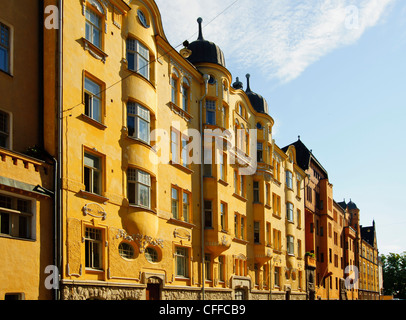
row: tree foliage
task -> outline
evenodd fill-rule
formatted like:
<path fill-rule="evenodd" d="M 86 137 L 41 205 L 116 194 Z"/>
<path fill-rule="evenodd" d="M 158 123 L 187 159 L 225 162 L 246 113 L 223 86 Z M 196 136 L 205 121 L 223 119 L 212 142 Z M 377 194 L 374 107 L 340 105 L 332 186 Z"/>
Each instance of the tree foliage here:
<path fill-rule="evenodd" d="M 381 255 L 381 260 L 383 264 L 383 277 L 384 295 L 392 295 L 396 298 L 402 299 L 406 299 L 406 251 L 401 254 L 390 253 L 389 255 Z"/>

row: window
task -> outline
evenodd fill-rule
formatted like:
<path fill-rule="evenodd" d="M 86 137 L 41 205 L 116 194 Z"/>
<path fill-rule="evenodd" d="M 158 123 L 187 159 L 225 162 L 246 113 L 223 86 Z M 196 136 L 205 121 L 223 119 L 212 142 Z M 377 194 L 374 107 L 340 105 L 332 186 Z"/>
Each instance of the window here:
<path fill-rule="evenodd" d="M 12 301 L 15 300 L 25 300 L 25 294 L 23 293 L 6 293 L 4 297 L 4 300 Z"/>
<path fill-rule="evenodd" d="M 28 200 L 11 196 L 0 194 L 0 234 L 12 236 L 12 237 L 28 239 L 33 238 L 31 231 L 32 230 L 33 216 L 32 201 Z"/>
<path fill-rule="evenodd" d="M 242 289 L 236 289 L 235 292 L 235 300 L 245 300 L 245 291 Z"/>
<path fill-rule="evenodd" d="M 147 208 L 151 208 L 151 176 L 147 173 L 143 171 L 132 168 L 127 169 L 128 191 L 128 195 L 129 203 L 133 205 L 137 205 L 142 206 Z"/>
<path fill-rule="evenodd" d="M 286 205 L 286 217 L 288 221 L 293 222 L 293 204 L 289 202 L 287 202 Z"/>
<path fill-rule="evenodd" d="M 133 138 L 138 139 L 150 145 L 150 112 L 149 110 L 134 102 L 127 102 L 127 123 L 128 135 Z"/>
<path fill-rule="evenodd" d="M 130 244 L 123 242 L 119 244 L 119 253 L 121 257 L 128 259 L 134 259 L 134 248 Z"/>
<path fill-rule="evenodd" d="M 241 198 L 242 197 L 244 197 L 244 180 L 245 182 L 244 176 L 240 175 L 239 177 L 240 183 L 240 187 L 239 189 Z"/>
<path fill-rule="evenodd" d="M 176 105 L 178 104 L 178 87 L 179 79 L 178 75 L 176 71 L 174 71 L 171 78 L 171 102 Z"/>
<path fill-rule="evenodd" d="M 212 201 L 206 201 L 208 200 L 204 201 L 204 205 L 205 221 L 205 228 L 212 228 Z"/>
<path fill-rule="evenodd" d="M 102 159 L 95 155 L 85 152 L 84 155 L 84 177 L 85 191 L 96 194 L 101 195 L 102 191 Z"/>
<path fill-rule="evenodd" d="M 301 212 L 298 208 L 297 211 L 297 227 L 300 228 L 301 228 L 301 222 L 302 224 L 301 219 Z"/>
<path fill-rule="evenodd" d="M 190 222 L 190 194 L 186 192 L 183 192 L 183 220 L 187 222 Z"/>
<path fill-rule="evenodd" d="M 294 255 L 294 240 L 293 236 L 288 235 L 286 238 L 287 238 L 287 253 L 291 255 Z"/>
<path fill-rule="evenodd" d="M 86 40 L 87 40 L 97 47 L 101 49 L 102 45 L 102 37 L 101 39 L 102 31 L 102 20 L 101 16 L 96 13 L 96 12 L 89 8 L 86 8 L 86 15 L 85 13 L 86 21 L 86 36 L 85 34 Z"/>
<path fill-rule="evenodd" d="M 128 69 L 138 73 L 148 80 L 150 75 L 149 68 L 149 50 L 143 45 L 138 41 L 134 39 L 128 38 L 127 41 L 127 53 Z"/>
<path fill-rule="evenodd" d="M 171 145 L 172 163 L 175 164 L 180 164 L 185 167 L 189 167 L 190 163 L 189 158 L 189 147 L 188 145 L 189 141 L 189 137 L 186 136 L 182 134 L 177 130 L 173 128 L 172 127 L 171 134 Z"/>
<path fill-rule="evenodd" d="M 188 253 L 188 249 L 184 247 L 176 247 L 175 250 L 175 275 L 179 277 L 183 277 L 187 278 L 189 275 L 189 265 L 188 267 L 189 262 Z"/>
<path fill-rule="evenodd" d="M 227 165 L 226 167 L 227 161 L 227 154 L 225 153 L 221 153 L 220 156 L 220 179 L 224 181 L 226 181 L 227 171 Z"/>
<path fill-rule="evenodd" d="M 224 256 L 219 256 L 218 259 L 218 278 L 220 282 L 224 282 L 225 276 L 225 261 Z"/>
<path fill-rule="evenodd" d="M 171 134 L 171 145 L 172 161 L 175 163 L 179 163 L 179 147 L 180 149 L 179 142 L 179 132 L 172 129 Z"/>
<path fill-rule="evenodd" d="M 264 203 L 268 206 L 270 206 L 270 185 L 269 183 L 265 183 L 265 191 L 266 203 Z"/>
<path fill-rule="evenodd" d="M 179 192 L 177 188 L 173 188 L 172 186 L 171 195 L 171 207 L 172 215 L 175 219 L 179 219 Z"/>
<path fill-rule="evenodd" d="M 288 188 L 293 189 L 293 183 L 292 172 L 288 171 L 286 171 L 286 185 Z"/>
<path fill-rule="evenodd" d="M 216 125 L 216 102 L 213 100 L 207 100 L 206 103 L 206 124 L 212 125 Z"/>
<path fill-rule="evenodd" d="M 190 221 L 190 193 L 176 187 L 172 187 L 171 192 L 171 210 L 173 218 L 180 220 L 182 220 L 188 222 Z M 180 206 L 180 199 L 182 202 L 182 206 Z"/>
<path fill-rule="evenodd" d="M 205 254 L 205 280 L 212 280 L 211 271 L 211 255 L 209 254 Z"/>
<path fill-rule="evenodd" d="M 240 237 L 241 239 L 245 239 L 245 217 L 241 216 L 240 219 L 241 217 L 240 224 Z"/>
<path fill-rule="evenodd" d="M 272 197 L 273 203 L 273 214 L 280 217 L 281 213 L 281 200 L 280 196 L 279 196 L 274 193 L 273 193 Z"/>
<path fill-rule="evenodd" d="M 263 158 L 263 146 L 262 142 L 258 142 L 257 145 L 257 160 L 258 162 L 262 162 L 264 161 Z"/>
<path fill-rule="evenodd" d="M 297 252 L 297 256 L 298 258 L 302 258 L 302 242 L 303 241 L 299 240 L 297 242 L 297 247 L 298 251 Z"/>
<path fill-rule="evenodd" d="M 84 97 L 85 111 L 85 115 L 99 122 L 102 122 L 102 90 L 101 85 L 93 81 L 86 77 L 84 83 Z"/>
<path fill-rule="evenodd" d="M 8 73 L 10 72 L 10 28 L 5 25 L 1 23 L 0 24 L 0 70 L 1 70 Z"/>
<path fill-rule="evenodd" d="M 254 221 L 254 243 L 259 244 L 260 242 L 260 222 L 258 221 Z"/>
<path fill-rule="evenodd" d="M 266 245 L 269 246 L 271 245 L 271 225 L 268 221 L 266 224 Z"/>
<path fill-rule="evenodd" d="M 6 148 L 10 148 L 10 118 L 9 114 L 0 110 L 0 147 Z"/>
<path fill-rule="evenodd" d="M 102 269 L 102 230 L 89 227 L 86 227 L 85 236 L 85 264 L 86 268 L 97 269 Z"/>
<path fill-rule="evenodd" d="M 147 261 L 151 263 L 155 263 L 158 262 L 158 255 L 157 251 L 153 248 L 151 247 L 147 247 L 145 251 L 145 257 Z"/>
<path fill-rule="evenodd" d="M 238 213 L 235 213 L 234 218 L 234 230 L 235 238 L 238 238 L 244 240 L 246 237 L 246 226 L 245 221 L 246 223 L 246 218 L 242 215 Z"/>
<path fill-rule="evenodd" d="M 188 109 L 188 105 L 189 87 L 190 87 L 189 82 L 185 79 L 183 79 L 183 83 L 181 88 L 182 104 L 182 109 L 187 112 L 189 108 Z"/>
<path fill-rule="evenodd" d="M 280 285 L 280 267 L 275 267 L 274 272 L 274 283 L 275 287 L 279 287 Z"/>
<path fill-rule="evenodd" d="M 258 181 L 254 181 L 253 184 L 253 202 L 255 203 L 259 203 L 260 201 L 260 194 L 259 183 Z"/>
<path fill-rule="evenodd" d="M 222 202 L 220 204 L 220 223 L 222 232 L 227 230 L 227 225 L 226 227 L 227 221 L 227 204 Z"/>
<path fill-rule="evenodd" d="M 281 251 L 282 247 L 281 236 L 281 231 L 276 229 L 273 229 L 273 249 L 277 251 Z"/>

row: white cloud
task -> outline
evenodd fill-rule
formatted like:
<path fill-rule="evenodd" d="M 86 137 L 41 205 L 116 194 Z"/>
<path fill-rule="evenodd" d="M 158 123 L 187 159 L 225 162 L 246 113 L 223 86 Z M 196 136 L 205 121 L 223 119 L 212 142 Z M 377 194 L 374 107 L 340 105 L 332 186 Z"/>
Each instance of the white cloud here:
<path fill-rule="evenodd" d="M 368 28 L 375 26 L 382 18 L 394 0 L 304 0 L 298 1 L 268 0 L 240 0 L 228 10 L 211 22 L 211 20 L 236 0 L 230 0 L 226 3 L 214 0 L 197 1 L 193 0 L 156 0 L 161 12 L 166 35 L 171 44 L 175 46 L 187 39 L 191 42 L 197 38 L 197 25 L 196 20 L 200 15 L 204 20 L 204 37 L 218 44 L 225 53 L 227 65 L 237 65 L 262 70 L 263 74 L 272 79 L 276 79 L 282 82 L 288 82 L 298 77 L 307 67 L 335 49 L 356 43 Z"/>

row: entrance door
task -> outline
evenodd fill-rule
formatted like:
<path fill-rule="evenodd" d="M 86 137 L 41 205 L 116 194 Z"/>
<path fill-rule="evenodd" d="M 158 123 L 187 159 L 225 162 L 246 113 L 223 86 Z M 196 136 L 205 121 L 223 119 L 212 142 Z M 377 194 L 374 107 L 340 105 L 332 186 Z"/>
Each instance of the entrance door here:
<path fill-rule="evenodd" d="M 147 283 L 146 294 L 146 300 L 160 300 L 160 284 Z"/>

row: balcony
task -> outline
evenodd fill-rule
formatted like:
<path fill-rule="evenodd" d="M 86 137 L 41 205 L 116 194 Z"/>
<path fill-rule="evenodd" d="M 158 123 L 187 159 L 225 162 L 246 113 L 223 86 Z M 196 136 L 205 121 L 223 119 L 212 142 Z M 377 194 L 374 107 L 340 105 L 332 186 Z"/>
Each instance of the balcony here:
<path fill-rule="evenodd" d="M 215 255 L 219 255 L 226 250 L 230 248 L 232 242 L 232 238 L 231 237 L 228 233 L 224 232 L 218 232 L 217 230 L 213 229 L 206 229 L 205 232 L 205 248 L 209 251 Z"/>

